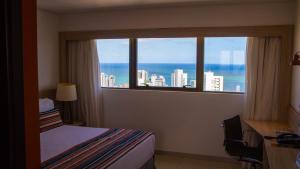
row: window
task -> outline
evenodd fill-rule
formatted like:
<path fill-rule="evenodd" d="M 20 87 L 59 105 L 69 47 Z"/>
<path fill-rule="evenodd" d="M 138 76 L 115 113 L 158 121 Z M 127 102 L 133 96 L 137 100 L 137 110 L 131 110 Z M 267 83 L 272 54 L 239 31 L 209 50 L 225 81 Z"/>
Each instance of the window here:
<path fill-rule="evenodd" d="M 214 37 L 212 38 L 205 38 L 204 47 L 204 77 L 203 90 L 206 91 L 243 92 L 245 91 L 245 58 L 247 38 L 245 37 Z"/>
<path fill-rule="evenodd" d="M 97 40 L 97 46 L 99 53 L 100 67 L 101 75 L 101 87 L 124 88 L 129 88 L 129 39 L 101 39 Z"/>
<path fill-rule="evenodd" d="M 224 92 L 243 93 L 245 90 L 245 61 L 247 37 L 169 37 L 165 38 L 156 38 L 98 39 L 97 44 L 99 54 L 101 77 L 101 87 L 117 88 L 175 90 L 193 91 Z"/>
<path fill-rule="evenodd" d="M 138 38 L 137 41 L 137 86 L 158 87 L 175 87 L 180 88 L 185 87 L 196 88 L 196 69 L 197 47 L 197 38 Z"/>

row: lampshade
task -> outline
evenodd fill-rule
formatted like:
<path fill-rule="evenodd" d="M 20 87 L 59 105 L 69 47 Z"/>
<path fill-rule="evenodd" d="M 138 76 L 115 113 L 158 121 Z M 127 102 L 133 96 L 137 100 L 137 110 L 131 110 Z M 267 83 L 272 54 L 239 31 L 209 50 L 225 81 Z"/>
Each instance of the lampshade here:
<path fill-rule="evenodd" d="M 61 101 L 73 101 L 77 100 L 77 97 L 76 88 L 75 84 L 67 83 L 60 83 L 59 85 L 58 83 L 56 94 L 56 100 Z"/>

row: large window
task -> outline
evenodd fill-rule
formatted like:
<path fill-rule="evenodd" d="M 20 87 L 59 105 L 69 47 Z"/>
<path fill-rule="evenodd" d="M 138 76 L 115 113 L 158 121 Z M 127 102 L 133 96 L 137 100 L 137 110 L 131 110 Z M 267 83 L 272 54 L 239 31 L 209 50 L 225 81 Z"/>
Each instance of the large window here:
<path fill-rule="evenodd" d="M 196 88 L 196 74 L 197 42 L 197 38 L 138 38 L 137 41 L 137 86 L 164 87 L 175 87 L 179 88 L 186 87 Z"/>
<path fill-rule="evenodd" d="M 128 39 L 99 39 L 97 42 L 100 64 L 101 76 L 101 87 L 117 88 L 148 89 L 171 90 L 221 92 L 243 93 L 245 90 L 245 61 L 247 37 L 168 37 L 166 38 L 136 38 Z"/>
<path fill-rule="evenodd" d="M 204 53 L 204 78 L 203 89 L 204 91 L 237 92 L 245 92 L 245 62 L 246 44 L 247 38 L 243 37 L 214 37 L 212 38 L 205 38 Z"/>
<path fill-rule="evenodd" d="M 102 40 L 97 40 L 97 47 L 99 52 L 100 67 L 101 73 L 100 77 L 101 81 L 101 87 L 125 88 L 129 88 L 129 39 L 100 39 Z"/>

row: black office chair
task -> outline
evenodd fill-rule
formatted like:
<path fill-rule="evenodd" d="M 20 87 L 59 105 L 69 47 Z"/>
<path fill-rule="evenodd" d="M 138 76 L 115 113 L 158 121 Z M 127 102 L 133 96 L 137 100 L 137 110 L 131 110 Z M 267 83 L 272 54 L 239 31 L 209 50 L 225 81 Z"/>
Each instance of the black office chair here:
<path fill-rule="evenodd" d="M 234 117 L 223 121 L 224 133 L 225 138 L 224 140 L 224 144 L 226 152 L 231 156 L 237 157 L 239 161 L 241 161 L 251 163 L 251 167 L 255 169 L 256 169 L 257 166 L 261 166 L 262 164 L 262 147 L 250 147 L 247 142 L 243 141 L 243 134 L 240 117 L 238 115 Z"/>

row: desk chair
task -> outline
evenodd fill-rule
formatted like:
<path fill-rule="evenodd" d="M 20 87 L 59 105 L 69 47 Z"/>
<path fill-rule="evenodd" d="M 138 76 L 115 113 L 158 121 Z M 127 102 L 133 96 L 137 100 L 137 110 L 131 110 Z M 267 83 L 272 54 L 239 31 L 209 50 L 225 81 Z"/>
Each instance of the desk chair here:
<path fill-rule="evenodd" d="M 239 161 L 250 163 L 252 168 L 256 169 L 257 166 L 261 166 L 262 164 L 262 146 L 261 148 L 257 147 L 250 147 L 247 142 L 243 141 L 243 134 L 240 117 L 238 115 L 234 117 L 223 121 L 224 133 L 225 138 L 224 141 L 225 150 L 230 156 L 237 157 Z"/>

